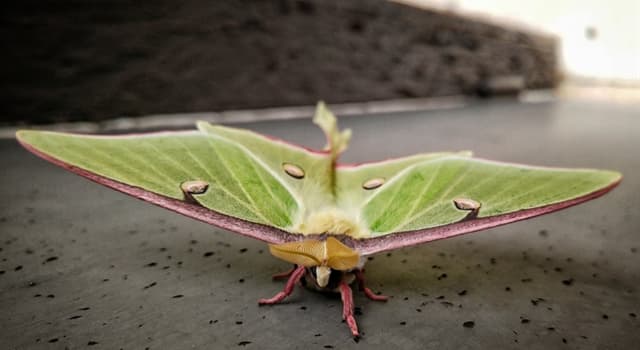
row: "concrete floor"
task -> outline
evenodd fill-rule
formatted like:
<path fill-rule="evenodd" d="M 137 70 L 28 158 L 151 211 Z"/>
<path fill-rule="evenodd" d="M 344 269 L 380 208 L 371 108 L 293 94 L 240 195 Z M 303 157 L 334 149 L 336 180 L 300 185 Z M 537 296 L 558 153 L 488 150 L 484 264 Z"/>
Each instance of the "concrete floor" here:
<path fill-rule="evenodd" d="M 10 140 L 1 141 L 0 211 L 0 342 L 5 349 L 74 349 L 78 348 L 129 349 L 185 349 L 189 348 L 318 349 L 338 348 L 455 349 L 630 349 L 640 343 L 640 219 L 637 215 L 640 204 L 640 107 L 565 101 L 533 104 L 499 101 L 452 110 L 345 118 L 340 122 L 354 131 L 353 143 L 343 160 L 360 162 L 426 151 L 472 149 L 479 156 L 500 160 L 555 166 L 607 168 L 622 171 L 625 178 L 620 186 L 605 197 L 558 213 L 478 233 L 375 256 L 368 264 L 367 276 L 371 287 L 394 297 L 387 304 L 375 303 L 356 293 L 357 318 L 364 337 L 355 344 L 340 317 L 340 300 L 300 289 L 283 305 L 259 308 L 255 300 L 278 292 L 283 284 L 271 281 L 268 275 L 289 267 L 269 255 L 264 244 L 229 233 L 103 188 L 34 157 Z M 307 120 L 250 124 L 246 127 L 311 146 L 322 146 L 322 133 Z M 473 327 L 462 326 L 472 320 Z"/>

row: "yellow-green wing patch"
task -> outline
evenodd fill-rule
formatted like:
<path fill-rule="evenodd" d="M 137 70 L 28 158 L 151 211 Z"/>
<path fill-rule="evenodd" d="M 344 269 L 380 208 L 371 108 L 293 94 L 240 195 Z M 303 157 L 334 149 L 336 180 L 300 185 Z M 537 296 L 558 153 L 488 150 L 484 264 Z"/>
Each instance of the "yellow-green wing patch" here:
<path fill-rule="evenodd" d="M 201 180 L 210 184 L 205 194 L 193 194 L 194 199 L 205 207 L 230 216 L 253 222 L 285 229 L 290 228 L 299 215 L 301 205 L 291 187 L 276 170 L 266 165 L 262 158 L 271 150 L 258 153 L 252 152 L 232 140 L 201 132 L 182 132 L 116 137 L 91 136 L 35 131 L 22 131 L 17 135 L 21 141 L 43 153 L 71 165 L 120 182 L 175 199 L 185 199 L 180 185 L 186 181 Z"/>
<path fill-rule="evenodd" d="M 331 186 L 331 175 L 333 171 L 331 158 L 329 153 L 312 152 L 250 131 L 214 125 L 199 121 L 198 127 L 201 131 L 207 134 L 236 145 L 248 154 L 253 155 L 260 160 L 260 163 L 290 189 L 291 194 L 295 197 L 299 205 L 299 214 L 295 221 L 298 223 L 311 214 L 333 205 L 334 201 Z M 292 173 L 287 173 L 285 165 L 292 166 L 302 172 L 300 176 L 296 176 Z"/>
<path fill-rule="evenodd" d="M 393 182 L 395 177 L 405 172 L 415 165 L 423 163 L 427 161 L 453 155 L 457 155 L 463 157 L 470 157 L 472 152 L 464 151 L 455 153 L 447 152 L 418 154 L 406 157 L 387 160 L 382 162 L 370 163 L 352 166 L 341 166 L 336 169 L 336 194 L 337 206 L 345 212 L 351 212 L 355 211 L 359 212 L 363 204 L 388 184 Z"/>
<path fill-rule="evenodd" d="M 552 204 L 583 196 L 612 184 L 621 179 L 618 172 L 582 169 L 560 169 L 524 166 L 453 156 L 449 156 L 423 162 L 408 168 L 381 187 L 363 203 L 361 214 L 361 222 L 369 228 L 372 237 L 392 233 L 423 229 L 450 224 L 462 220 L 469 214 L 469 210 L 460 210 L 454 203 L 454 199 L 462 199 L 474 201 L 481 205 L 476 217 L 488 217 Z"/>

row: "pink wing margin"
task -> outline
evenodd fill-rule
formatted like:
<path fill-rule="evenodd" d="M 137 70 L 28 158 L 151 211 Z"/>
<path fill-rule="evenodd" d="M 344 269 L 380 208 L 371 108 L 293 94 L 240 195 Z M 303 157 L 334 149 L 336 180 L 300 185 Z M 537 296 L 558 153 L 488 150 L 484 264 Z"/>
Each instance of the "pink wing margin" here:
<path fill-rule="evenodd" d="M 34 154 L 50 162 L 74 173 L 105 186 L 159 206 L 212 225 L 272 244 L 277 244 L 299 239 L 296 235 L 280 230 L 276 228 L 243 220 L 225 215 L 202 206 L 156 194 L 138 187 L 130 186 L 125 184 L 74 166 L 44 153 L 25 143 L 18 139 L 21 145 Z"/>
<path fill-rule="evenodd" d="M 452 224 L 419 230 L 394 233 L 383 236 L 360 240 L 352 239 L 346 241 L 349 245 L 363 255 L 368 255 L 414 245 L 416 245 L 500 226 L 506 224 L 539 216 L 563 209 L 594 199 L 603 195 L 610 191 L 618 185 L 622 178 L 605 187 L 577 198 L 544 206 L 509 213 L 501 215 L 465 220 Z"/>

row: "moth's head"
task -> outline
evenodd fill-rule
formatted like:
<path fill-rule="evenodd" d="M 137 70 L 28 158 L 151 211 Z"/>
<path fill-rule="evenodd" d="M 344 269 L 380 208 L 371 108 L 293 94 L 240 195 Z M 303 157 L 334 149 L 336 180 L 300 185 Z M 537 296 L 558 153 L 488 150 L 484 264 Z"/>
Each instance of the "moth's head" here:
<path fill-rule="evenodd" d="M 331 267 L 325 266 L 316 266 L 311 269 L 313 275 L 315 279 L 318 286 L 323 288 L 327 286 L 329 283 L 330 278 L 332 271 Z"/>
<path fill-rule="evenodd" d="M 347 271 L 355 268 L 359 265 L 360 256 L 356 251 L 345 245 L 335 238 L 330 236 L 323 240 L 310 239 L 296 242 L 292 242 L 281 244 L 269 245 L 270 251 L 272 255 L 283 260 L 297 265 L 314 268 L 315 276 L 317 284 L 321 287 L 327 286 L 332 270 Z"/>

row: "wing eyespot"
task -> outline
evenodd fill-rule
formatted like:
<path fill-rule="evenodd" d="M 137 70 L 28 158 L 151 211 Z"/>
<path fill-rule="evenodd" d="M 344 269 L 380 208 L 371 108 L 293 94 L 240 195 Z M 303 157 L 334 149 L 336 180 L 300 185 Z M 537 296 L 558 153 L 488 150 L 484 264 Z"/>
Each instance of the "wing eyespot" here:
<path fill-rule="evenodd" d="M 282 166 L 283 169 L 286 174 L 296 179 L 301 179 L 305 177 L 305 173 L 303 169 L 301 167 L 291 163 L 283 163 Z"/>
<path fill-rule="evenodd" d="M 189 181 L 183 182 L 180 186 L 182 190 L 182 191 L 188 194 L 202 194 L 206 192 L 209 186 L 209 183 L 205 181 L 199 180 L 191 180 L 193 181 Z"/>
<path fill-rule="evenodd" d="M 363 182 L 362 187 L 363 189 L 368 190 L 372 190 L 380 187 L 384 184 L 385 180 L 384 178 L 374 178 Z"/>
<path fill-rule="evenodd" d="M 482 204 L 474 200 L 467 198 L 454 198 L 453 202 L 457 209 L 467 211 L 478 211 Z"/>

